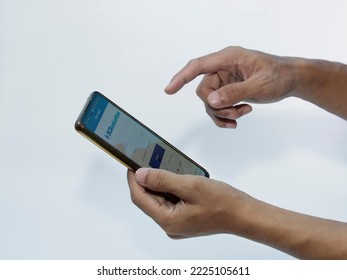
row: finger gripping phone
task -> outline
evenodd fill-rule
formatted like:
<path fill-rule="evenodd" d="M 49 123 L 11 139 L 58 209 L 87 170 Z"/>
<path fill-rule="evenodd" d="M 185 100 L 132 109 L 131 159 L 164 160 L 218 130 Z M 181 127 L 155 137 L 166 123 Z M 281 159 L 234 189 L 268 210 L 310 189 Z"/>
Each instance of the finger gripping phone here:
<path fill-rule="evenodd" d="M 158 168 L 163 169 L 179 174 L 189 174 L 209 177 L 209 173 L 202 167 L 150 129 L 113 102 L 99 92 L 95 91 L 90 95 L 75 124 L 75 129 L 81 134 L 112 156 L 126 166 L 130 170 L 135 171 L 139 168 L 144 167 Z"/>

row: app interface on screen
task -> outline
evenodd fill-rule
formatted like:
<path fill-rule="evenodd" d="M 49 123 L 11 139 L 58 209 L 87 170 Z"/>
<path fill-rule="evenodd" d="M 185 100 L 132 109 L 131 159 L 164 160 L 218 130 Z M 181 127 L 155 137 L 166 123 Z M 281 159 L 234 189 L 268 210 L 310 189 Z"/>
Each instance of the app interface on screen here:
<path fill-rule="evenodd" d="M 83 120 L 84 125 L 89 129 L 140 165 L 140 166 L 164 169 L 180 174 L 204 175 L 203 171 L 174 150 L 121 111 L 111 104 L 101 96 L 95 95 Z"/>

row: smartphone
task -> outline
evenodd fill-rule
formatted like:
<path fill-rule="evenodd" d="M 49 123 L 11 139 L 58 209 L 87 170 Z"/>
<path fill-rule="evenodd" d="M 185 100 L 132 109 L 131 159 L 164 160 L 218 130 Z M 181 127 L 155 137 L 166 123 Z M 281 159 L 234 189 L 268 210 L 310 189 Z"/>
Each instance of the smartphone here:
<path fill-rule="evenodd" d="M 84 136 L 123 164 L 130 170 L 135 171 L 139 168 L 143 167 L 147 167 L 163 169 L 179 174 L 189 174 L 209 177 L 209 173 L 201 166 L 161 137 L 106 97 L 99 92 L 95 91 L 90 95 L 75 124 L 75 129 Z"/>

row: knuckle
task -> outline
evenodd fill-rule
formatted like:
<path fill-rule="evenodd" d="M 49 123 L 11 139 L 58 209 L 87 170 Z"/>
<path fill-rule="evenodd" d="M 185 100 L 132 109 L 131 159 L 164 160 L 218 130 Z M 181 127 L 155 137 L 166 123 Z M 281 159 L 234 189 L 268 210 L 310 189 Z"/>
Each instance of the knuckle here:
<path fill-rule="evenodd" d="M 235 120 L 239 118 L 241 116 L 239 112 L 233 107 L 229 109 L 228 109 L 226 113 L 226 117 L 224 117 L 230 120 Z"/>
<path fill-rule="evenodd" d="M 187 66 L 188 68 L 195 69 L 196 73 L 197 76 L 203 74 L 204 72 L 204 68 L 203 57 L 197 57 L 199 58 L 195 58 L 188 61 Z"/>
<path fill-rule="evenodd" d="M 137 205 L 137 204 L 140 200 L 140 192 L 141 191 L 137 190 L 130 189 L 130 197 L 132 202 Z"/>
<path fill-rule="evenodd" d="M 194 58 L 194 59 L 189 60 L 187 64 L 188 67 L 194 67 L 198 65 L 200 63 L 198 61 L 200 60 L 198 58 Z"/>
<path fill-rule="evenodd" d="M 221 127 L 221 128 L 225 126 L 224 123 L 224 121 L 212 113 L 207 112 L 209 113 L 208 114 L 217 127 Z"/>
<path fill-rule="evenodd" d="M 180 221 L 167 221 L 170 219 L 166 219 L 166 221 L 162 223 L 161 227 L 170 238 L 174 238 L 175 236 L 179 235 L 180 231 L 179 230 L 179 225 Z"/>
<path fill-rule="evenodd" d="M 152 186 L 154 188 L 158 190 L 162 188 L 166 183 L 167 179 L 167 177 L 166 173 L 161 170 L 156 170 L 156 172 L 152 172 L 151 176 L 150 177 L 150 183 Z"/>
<path fill-rule="evenodd" d="M 170 228 L 165 228 L 164 230 L 167 235 L 172 239 L 177 239 L 178 233 L 174 230 L 168 229 Z"/>
<path fill-rule="evenodd" d="M 136 197 L 132 192 L 131 195 L 131 200 L 136 206 L 136 201 L 137 201 Z"/>
<path fill-rule="evenodd" d="M 171 234 L 167 232 L 166 233 L 167 235 L 170 239 L 175 240 L 180 239 L 175 235 Z"/>
<path fill-rule="evenodd" d="M 191 192 L 196 193 L 194 192 L 199 192 L 203 183 L 205 178 L 204 177 L 196 176 L 191 176 L 187 175 L 186 178 L 186 184 L 189 185 Z"/>
<path fill-rule="evenodd" d="M 221 95 L 221 102 L 222 104 L 230 106 L 235 104 L 238 103 L 242 93 L 240 87 L 235 83 L 226 88 L 226 89 Z"/>
<path fill-rule="evenodd" d="M 211 85 L 210 81 L 206 80 L 210 77 L 207 75 L 205 75 L 199 84 L 196 89 L 196 93 L 197 95 L 205 104 L 208 103 L 207 101 L 208 95 L 212 92 Z"/>
<path fill-rule="evenodd" d="M 220 119 L 219 118 L 214 116 L 212 119 L 216 126 L 221 128 L 224 127 L 224 122 Z"/>
<path fill-rule="evenodd" d="M 139 198 L 137 194 L 138 193 L 136 193 L 132 191 L 131 190 L 130 195 L 131 201 L 137 206 L 139 206 Z"/>
<path fill-rule="evenodd" d="M 205 88 L 201 85 L 201 83 L 197 86 L 196 91 L 197 96 L 201 98 L 204 94 L 203 95 L 204 91 L 203 89 Z"/>
<path fill-rule="evenodd" d="M 175 236 L 177 233 L 177 221 L 173 221 L 173 217 L 167 215 L 163 215 L 157 219 L 157 222 L 164 231 L 164 232 L 170 236 Z"/>

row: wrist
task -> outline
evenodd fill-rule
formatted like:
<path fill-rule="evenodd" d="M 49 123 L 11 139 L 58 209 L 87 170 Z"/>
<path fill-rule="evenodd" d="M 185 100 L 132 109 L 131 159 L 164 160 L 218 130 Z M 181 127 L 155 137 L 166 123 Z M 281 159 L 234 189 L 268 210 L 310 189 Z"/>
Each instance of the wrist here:
<path fill-rule="evenodd" d="M 292 222 L 288 216 L 289 211 L 279 208 L 249 196 L 246 193 L 243 198 L 239 200 L 237 210 L 233 209 L 232 210 L 229 216 L 229 233 L 236 235 L 277 248 L 283 249 L 283 242 L 288 242 L 287 245 L 292 247 L 296 240 L 289 240 L 291 239 L 293 227 Z"/>
<path fill-rule="evenodd" d="M 293 92 L 293 96 L 306 100 L 312 99 L 312 95 L 315 91 L 315 88 L 319 88 L 324 80 L 321 76 L 324 76 L 323 72 L 323 68 L 320 64 L 320 60 L 312 60 L 310 59 L 298 58 L 295 64 L 296 81 L 295 86 Z"/>
<path fill-rule="evenodd" d="M 226 233 L 232 234 L 240 236 L 254 240 L 257 239 L 254 235 L 257 231 L 258 224 L 256 223 L 261 222 L 258 217 L 262 202 L 252 197 L 247 194 L 240 191 L 236 192 L 237 196 L 236 198 L 233 190 L 230 195 L 234 196 L 230 199 L 226 197 L 229 204 L 223 208 L 225 212 L 224 215 L 226 218 L 223 224 L 227 226 Z M 230 205 L 230 201 L 234 201 L 232 205 Z"/>
<path fill-rule="evenodd" d="M 300 97 L 302 91 L 303 75 L 303 69 L 306 62 L 306 59 L 299 58 L 295 57 L 282 57 L 282 68 L 281 66 L 282 72 L 280 76 L 280 77 L 284 79 L 283 84 L 285 85 L 284 92 L 286 92 L 285 97 Z"/>
<path fill-rule="evenodd" d="M 335 80 L 345 80 L 347 72 L 346 66 L 339 63 L 322 60 L 315 59 L 311 59 L 297 58 L 295 62 L 295 85 L 293 88 L 293 96 L 315 103 L 324 97 L 325 94 L 334 89 Z"/>
<path fill-rule="evenodd" d="M 296 74 L 297 80 L 293 96 L 295 96 L 312 103 L 328 111 L 345 119 L 347 119 L 346 107 L 347 101 L 347 65 L 335 62 L 315 59 L 298 59 L 296 67 Z"/>
<path fill-rule="evenodd" d="M 292 233 L 293 229 L 285 223 L 288 218 L 284 210 L 251 197 L 244 203 L 243 208 L 236 219 L 234 214 L 234 220 L 230 221 L 233 223 L 234 229 L 232 227 L 230 233 L 279 249 L 289 253 L 295 245 L 296 240 L 291 240 L 293 235 Z"/>

